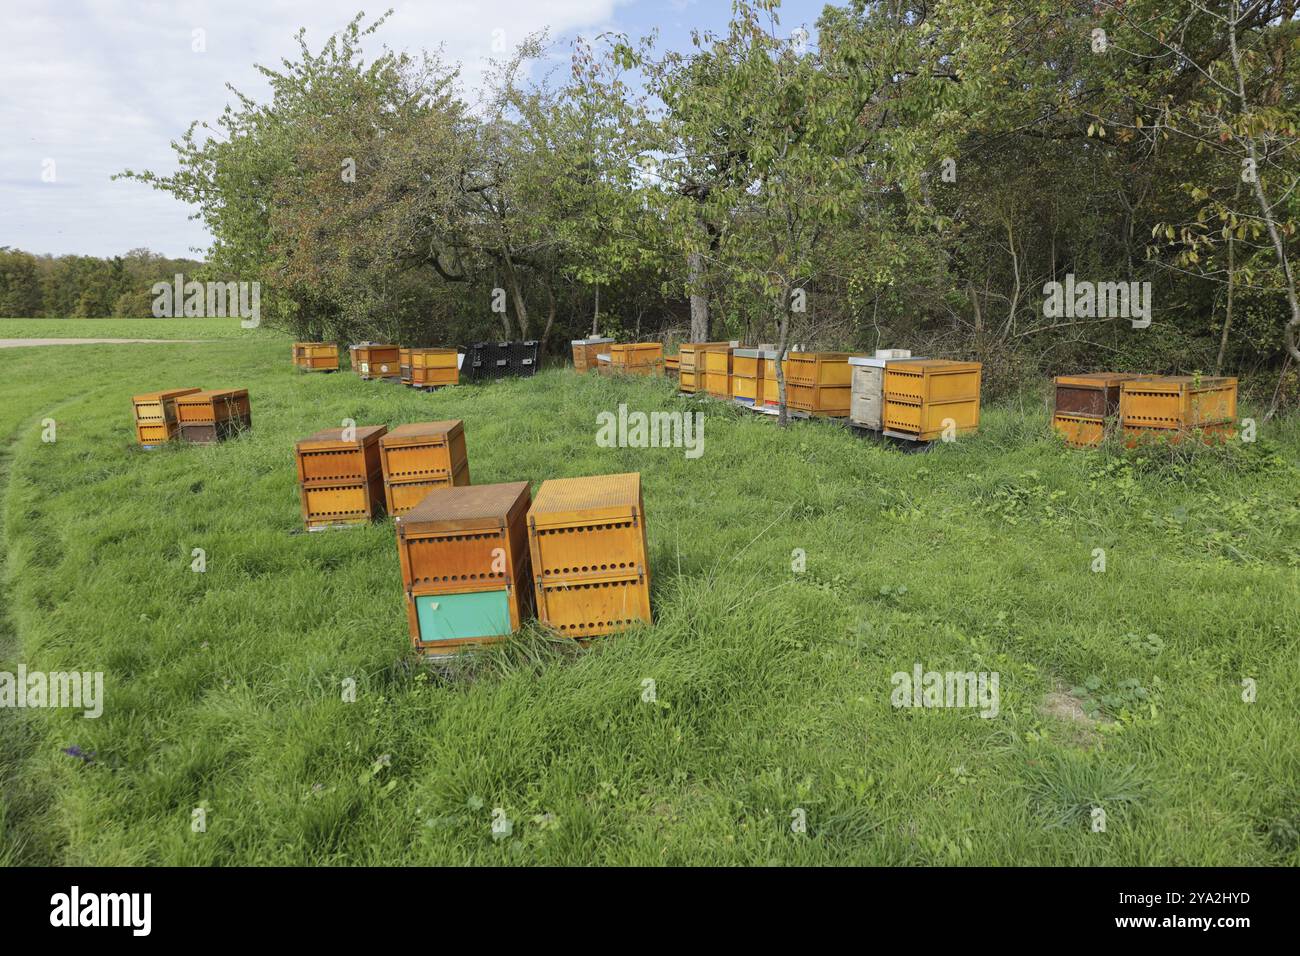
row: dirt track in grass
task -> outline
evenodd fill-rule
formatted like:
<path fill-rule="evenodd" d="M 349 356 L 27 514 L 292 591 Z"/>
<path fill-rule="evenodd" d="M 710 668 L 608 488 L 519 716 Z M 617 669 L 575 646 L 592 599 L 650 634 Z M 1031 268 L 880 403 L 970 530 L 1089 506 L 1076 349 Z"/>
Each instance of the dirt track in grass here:
<path fill-rule="evenodd" d="M 0 339 L 0 348 L 8 348 L 32 346 L 65 345 L 137 344 L 173 344 L 179 342 L 196 342 L 200 340 L 152 339 L 94 338 L 11 338 L 9 339 Z"/>

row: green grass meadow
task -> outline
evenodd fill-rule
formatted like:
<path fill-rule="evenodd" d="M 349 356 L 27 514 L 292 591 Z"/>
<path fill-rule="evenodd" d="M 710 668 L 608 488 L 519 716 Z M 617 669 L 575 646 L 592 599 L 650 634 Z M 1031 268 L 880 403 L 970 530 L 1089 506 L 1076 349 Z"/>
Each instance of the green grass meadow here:
<path fill-rule="evenodd" d="M 0 601 L 0 669 L 104 671 L 106 704 L 99 720 L 60 710 L 0 710 L 0 862 L 12 864 L 673 864 L 1300 865 L 1300 421 L 1262 426 L 1258 442 L 1189 453 L 1066 450 L 1050 434 L 1046 383 L 1027 383 L 1023 399 L 985 407 L 979 435 L 912 454 L 831 423 L 775 421 L 710 399 L 680 397 L 665 379 L 584 377 L 560 367 L 531 378 L 424 394 L 348 374 L 300 374 L 290 364 L 288 338 L 211 321 L 66 323 L 54 334 L 37 321 L 0 320 L 0 337 L 65 335 L 205 338 L 205 343 L 0 349 L 4 581 Z M 411 657 L 392 522 L 310 535 L 301 531 L 293 442 L 347 417 L 364 424 L 463 418 L 474 483 L 636 471 L 643 475 L 656 623 L 577 649 L 530 625 L 508 644 L 441 671 Z M 131 394 L 187 385 L 249 388 L 254 430 L 222 446 L 139 450 L 132 439 Z M 704 455 L 689 461 L 681 449 L 598 448 L 596 416 L 625 402 L 632 411 L 689 410 L 705 414 Z M 998 672 L 1001 710 L 893 708 L 891 674 L 923 669 Z M 207 572 L 191 571 L 192 549 L 206 550 Z M 1093 807 L 1105 809 L 1106 832 L 1092 831 Z M 57 441 L 42 441 L 44 420 L 54 419 Z M 1105 549 L 1106 571 L 1092 571 L 1096 548 Z"/>

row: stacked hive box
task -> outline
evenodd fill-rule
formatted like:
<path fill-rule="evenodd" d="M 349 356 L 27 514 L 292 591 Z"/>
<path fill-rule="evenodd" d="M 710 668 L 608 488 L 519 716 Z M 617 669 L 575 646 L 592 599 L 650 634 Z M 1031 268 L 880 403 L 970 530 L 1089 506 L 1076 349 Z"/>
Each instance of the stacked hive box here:
<path fill-rule="evenodd" d="M 400 348 L 394 345 L 371 343 L 367 342 L 354 345 L 350 347 L 352 366 L 362 380 L 383 379 L 400 379 Z"/>
<path fill-rule="evenodd" d="M 832 352 L 790 352 L 785 365 L 788 407 L 815 417 L 847 417 L 850 409 L 851 375 L 848 353 Z"/>
<path fill-rule="evenodd" d="M 384 501 L 384 485 L 379 441 L 388 429 L 383 425 L 323 430 L 296 444 L 296 456 L 304 522 L 309 531 L 337 525 L 367 523 L 382 509 Z"/>
<path fill-rule="evenodd" d="M 726 349 L 731 347 L 729 342 L 711 342 L 709 343 L 683 343 L 679 350 L 679 389 L 686 394 L 704 390 L 704 372 L 702 358 L 702 353 L 709 350 L 721 348 Z"/>
<path fill-rule="evenodd" d="M 638 621 L 650 622 L 649 573 L 643 503 L 639 473 L 544 481 L 528 515 L 528 533 L 539 620 L 567 637 L 589 637 L 618 631 Z"/>
<path fill-rule="evenodd" d="M 468 646 L 498 642 L 517 629 L 530 612 L 532 592 L 526 519 L 530 504 L 529 483 L 524 481 L 504 484 L 439 488 L 429 493 L 413 510 L 396 519 L 398 549 L 404 585 L 409 628 L 413 646 L 423 653 L 439 656 L 458 652 Z"/>
<path fill-rule="evenodd" d="M 194 392 L 177 398 L 175 403 L 180 435 L 183 440 L 197 444 L 214 444 L 251 428 L 251 412 L 248 392 L 244 389 L 224 389 Z"/>
<path fill-rule="evenodd" d="M 666 355 L 664 358 L 664 371 L 666 376 L 676 379 L 679 378 L 680 370 L 680 355 Z"/>
<path fill-rule="evenodd" d="M 980 380 L 982 367 L 980 363 L 929 359 L 888 362 L 884 374 L 884 434 L 915 441 L 930 441 L 943 435 L 946 421 L 950 421 L 958 434 L 972 432 L 978 428 L 980 405 Z"/>
<path fill-rule="evenodd" d="M 303 360 L 305 352 L 305 348 L 308 343 L 296 342 L 292 346 L 292 362 L 295 367 L 301 367 L 303 364 Z"/>
<path fill-rule="evenodd" d="M 1104 438 L 1107 420 L 1116 418 L 1119 413 L 1121 385 L 1125 381 L 1140 377 L 1125 373 L 1100 372 L 1071 376 L 1058 376 L 1055 380 L 1055 401 L 1053 427 L 1072 447 L 1086 447 L 1099 445 Z"/>
<path fill-rule="evenodd" d="M 606 375 L 612 374 L 612 364 L 610 354 L 606 353 L 598 353 L 596 357 L 596 367 L 599 374 Z"/>
<path fill-rule="evenodd" d="M 1127 380 L 1121 383 L 1120 402 L 1120 417 L 1126 444 L 1132 446 L 1142 441 L 1163 439 L 1176 443 L 1195 432 L 1206 442 L 1226 440 L 1234 433 L 1237 397 L 1237 379 L 1228 377 L 1170 376 L 1154 376 Z"/>
<path fill-rule="evenodd" d="M 339 362 L 338 346 L 331 343 L 299 343 L 302 352 L 298 355 L 296 363 L 302 371 L 316 371 L 333 372 L 338 370 Z"/>
<path fill-rule="evenodd" d="M 661 374 L 663 367 L 663 347 L 661 343 L 623 343 L 611 345 L 609 349 L 612 371 L 640 375 Z"/>
<path fill-rule="evenodd" d="M 459 354 L 456 349 L 436 348 L 419 348 L 411 350 L 411 386 L 418 388 L 435 388 L 459 384 Z"/>
<path fill-rule="evenodd" d="M 733 351 L 731 347 L 724 349 L 707 349 L 697 358 L 702 360 L 704 389 L 710 396 L 726 400 L 731 398 L 732 382 Z M 697 376 L 697 392 L 699 382 Z M 697 366 L 701 364 L 697 359 Z"/>
<path fill-rule="evenodd" d="M 734 402 L 748 406 L 762 405 L 763 387 L 763 358 L 764 352 L 758 349 L 735 349 L 732 353 L 732 372 L 731 385 Z"/>
<path fill-rule="evenodd" d="M 399 359 L 400 379 L 403 384 L 410 385 L 412 381 L 411 354 L 412 348 L 399 348 Z"/>
<path fill-rule="evenodd" d="M 874 357 L 854 356 L 849 358 L 851 373 L 851 401 L 849 419 L 853 424 L 880 432 L 883 427 L 884 383 L 884 369 L 889 362 L 910 360 L 910 351 L 899 349 L 878 349 Z"/>
<path fill-rule="evenodd" d="M 597 361 L 596 357 L 601 351 L 606 351 L 603 347 L 614 342 L 613 338 L 605 338 L 594 336 L 585 339 L 571 340 L 574 367 L 577 372 L 586 372 L 596 368 Z"/>
<path fill-rule="evenodd" d="M 463 425 L 460 419 L 436 422 L 404 424 L 383 435 L 379 441 L 386 507 L 390 515 L 400 515 L 412 510 L 434 487 L 467 486 L 470 482 Z"/>
<path fill-rule="evenodd" d="M 767 408 L 779 408 L 779 385 L 776 366 L 777 360 L 777 352 L 773 349 L 766 349 L 759 347 L 759 359 L 760 377 L 762 381 L 762 407 Z M 782 366 L 784 372 L 788 374 L 789 363 L 787 359 Z"/>
<path fill-rule="evenodd" d="M 199 392 L 199 388 L 181 388 L 154 392 L 133 396 L 133 406 L 137 441 L 141 446 L 152 447 L 169 441 L 177 434 L 179 426 L 175 401 L 179 397 Z"/>

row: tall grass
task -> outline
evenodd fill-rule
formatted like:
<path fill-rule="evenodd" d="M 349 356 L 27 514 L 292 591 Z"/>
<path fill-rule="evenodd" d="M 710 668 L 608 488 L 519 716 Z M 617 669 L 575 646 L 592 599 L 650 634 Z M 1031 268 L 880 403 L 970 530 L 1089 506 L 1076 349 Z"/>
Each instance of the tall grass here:
<path fill-rule="evenodd" d="M 1300 757 L 1293 743 L 1300 616 L 1300 510 L 1295 492 L 1300 434 L 1291 422 L 1268 426 L 1256 445 L 1174 461 L 1115 451 L 1069 452 L 1050 435 L 1040 402 L 986 408 L 980 435 L 912 456 L 829 423 L 797 422 L 784 432 L 764 417 L 676 394 L 664 380 L 583 377 L 567 371 L 425 395 L 348 375 L 299 375 L 288 364 L 287 342 L 258 340 L 77 350 L 95 374 L 71 377 L 57 348 L 1 353 L 0 422 L 10 440 L 3 518 L 12 658 L 33 667 L 106 671 L 107 707 L 98 721 L 54 711 L 0 714 L 5 791 L 0 846 L 11 862 L 376 864 L 458 863 L 1299 864 L 1293 833 Z M 447 670 L 410 658 L 392 525 L 302 535 L 292 456 L 293 441 L 349 417 L 364 424 L 463 418 L 474 483 L 639 470 L 645 490 L 655 624 L 581 648 L 559 643 L 534 624 L 505 646 Z M 250 388 L 254 431 L 223 446 L 141 452 L 132 445 L 129 396 L 139 390 L 188 384 Z M 703 410 L 706 453 L 596 446 L 596 415 L 623 402 L 634 410 Z M 1001 711 L 893 709 L 890 676 L 921 662 L 926 669 L 999 672 Z M 1076 691 L 1089 725 L 1052 715 L 1044 697 Z M 1108 806 L 1107 833 L 1093 833 L 1085 811 L 1096 800 Z M 42 418 L 58 421 L 58 442 L 40 441 Z M 206 549 L 207 573 L 190 571 L 192 548 Z M 357 680 L 356 703 L 343 700 L 343 679 Z M 1256 701 L 1243 702 L 1243 677 L 1256 681 Z M 1091 571 L 1096 548 L 1106 550 L 1106 572 Z"/>

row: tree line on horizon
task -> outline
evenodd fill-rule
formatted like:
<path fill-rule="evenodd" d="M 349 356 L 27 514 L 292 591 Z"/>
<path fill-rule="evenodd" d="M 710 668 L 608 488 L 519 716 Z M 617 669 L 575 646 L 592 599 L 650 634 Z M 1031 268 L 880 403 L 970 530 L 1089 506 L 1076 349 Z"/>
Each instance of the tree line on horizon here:
<path fill-rule="evenodd" d="M 142 318 L 152 316 L 153 287 L 156 282 L 173 282 L 176 274 L 184 274 L 187 279 L 201 275 L 204 263 L 186 258 L 169 258 L 144 248 L 133 249 L 121 256 L 101 257 L 81 255 L 39 255 L 0 245 L 0 317 L 19 318 Z"/>

